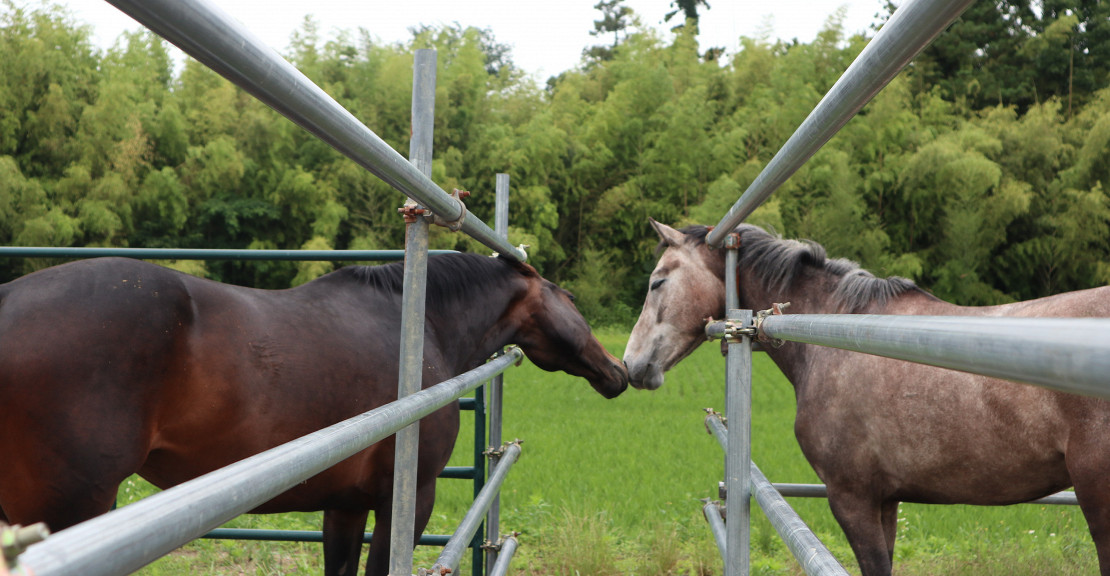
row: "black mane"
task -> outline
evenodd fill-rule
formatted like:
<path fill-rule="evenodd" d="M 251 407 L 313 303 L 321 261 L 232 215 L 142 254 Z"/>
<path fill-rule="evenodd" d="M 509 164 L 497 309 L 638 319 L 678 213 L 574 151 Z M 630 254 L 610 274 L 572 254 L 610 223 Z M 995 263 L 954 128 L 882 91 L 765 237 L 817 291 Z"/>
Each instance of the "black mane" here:
<path fill-rule="evenodd" d="M 743 224 L 735 229 L 741 236 L 740 267 L 760 270 L 764 289 L 771 291 L 783 291 L 788 289 L 800 270 L 805 266 L 815 266 L 841 278 L 833 295 L 835 303 L 842 312 L 853 313 L 861 310 L 871 303 L 884 303 L 893 297 L 911 290 L 923 292 L 912 280 L 900 277 L 878 278 L 853 261 L 841 258 L 829 259 L 824 248 L 813 241 L 784 239 L 753 225 Z M 704 245 L 709 228 L 700 224 L 681 229 L 689 242 Z"/>
<path fill-rule="evenodd" d="M 498 286 L 504 287 L 505 279 L 516 275 L 535 276 L 536 272 L 529 265 L 516 263 L 501 257 L 493 257 L 470 253 L 433 255 L 429 259 L 426 288 L 428 301 L 450 303 L 475 293 L 483 294 L 494 291 Z M 379 266 L 346 266 L 336 273 L 345 275 L 382 292 L 398 294 L 403 293 L 404 262 L 397 262 Z"/>

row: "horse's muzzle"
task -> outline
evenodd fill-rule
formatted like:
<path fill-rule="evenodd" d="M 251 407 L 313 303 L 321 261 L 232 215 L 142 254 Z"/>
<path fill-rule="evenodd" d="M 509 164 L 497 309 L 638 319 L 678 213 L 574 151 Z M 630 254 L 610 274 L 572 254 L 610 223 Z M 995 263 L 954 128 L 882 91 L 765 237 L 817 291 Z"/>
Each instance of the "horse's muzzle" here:
<path fill-rule="evenodd" d="M 616 361 L 609 366 L 605 378 L 595 381 L 591 379 L 591 384 L 595 390 L 607 399 L 611 399 L 618 396 L 626 390 L 629 382 L 629 374 L 623 362 Z"/>
<path fill-rule="evenodd" d="M 650 362 L 643 363 L 633 362 L 629 365 L 626 358 L 626 367 L 627 365 L 631 385 L 635 388 L 647 390 L 655 390 L 661 387 L 664 381 L 663 371 L 657 364 Z"/>

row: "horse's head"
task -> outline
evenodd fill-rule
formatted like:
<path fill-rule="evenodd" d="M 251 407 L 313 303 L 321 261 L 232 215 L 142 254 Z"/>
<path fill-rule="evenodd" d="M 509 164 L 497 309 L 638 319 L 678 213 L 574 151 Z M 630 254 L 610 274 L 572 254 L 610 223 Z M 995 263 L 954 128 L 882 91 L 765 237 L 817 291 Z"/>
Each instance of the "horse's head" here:
<path fill-rule="evenodd" d="M 509 310 L 518 325 L 515 341 L 534 364 L 547 371 L 561 371 L 587 379 L 597 392 L 608 398 L 614 398 L 626 390 L 629 378 L 623 363 L 605 349 L 592 333 L 588 324 L 576 308 L 571 293 L 544 279 L 529 266 L 520 265 L 531 271 L 527 276 L 526 294 Z"/>
<path fill-rule="evenodd" d="M 724 296 L 723 263 L 719 255 L 710 253 L 706 244 L 693 235 L 651 220 L 652 225 L 662 240 L 663 253 L 649 280 L 649 288 L 643 309 L 629 339 L 624 357 L 632 385 L 637 388 L 653 390 L 663 385 L 663 373 L 671 368 L 705 341 L 705 318 L 712 316 L 722 316 L 725 307 Z"/>

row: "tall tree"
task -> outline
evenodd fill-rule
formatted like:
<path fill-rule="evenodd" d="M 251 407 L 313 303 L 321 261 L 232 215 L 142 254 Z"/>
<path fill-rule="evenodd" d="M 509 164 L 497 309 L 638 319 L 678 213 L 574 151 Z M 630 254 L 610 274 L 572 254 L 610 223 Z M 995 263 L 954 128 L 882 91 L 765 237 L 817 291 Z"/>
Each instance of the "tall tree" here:
<path fill-rule="evenodd" d="M 681 13 L 683 17 L 683 21 L 674 28 L 682 28 L 688 23 L 692 24 L 693 28 L 697 32 L 699 18 L 698 9 L 699 6 L 704 6 L 708 11 L 711 7 L 706 0 L 672 0 L 670 6 L 675 9 L 666 13 L 664 17 L 664 22 L 669 22 L 674 17 Z"/>
<path fill-rule="evenodd" d="M 594 29 L 589 32 L 591 36 L 597 37 L 609 34 L 613 35 L 612 45 L 597 45 L 589 47 L 583 50 L 583 57 L 590 61 L 596 62 L 612 60 L 615 52 L 620 43 L 622 33 L 628 28 L 633 12 L 631 8 L 622 5 L 623 0 L 600 0 L 593 8 L 602 12 L 602 19 L 594 21 Z"/>

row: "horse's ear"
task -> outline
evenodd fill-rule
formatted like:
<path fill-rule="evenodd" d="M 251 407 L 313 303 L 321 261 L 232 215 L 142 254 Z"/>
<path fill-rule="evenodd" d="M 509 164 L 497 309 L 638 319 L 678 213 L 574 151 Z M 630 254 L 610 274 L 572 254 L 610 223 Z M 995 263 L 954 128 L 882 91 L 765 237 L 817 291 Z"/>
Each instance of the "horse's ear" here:
<path fill-rule="evenodd" d="M 673 228 L 659 222 L 649 217 L 649 222 L 658 234 L 663 242 L 669 246 L 680 246 L 684 241 L 684 237 L 683 233 Z"/>

